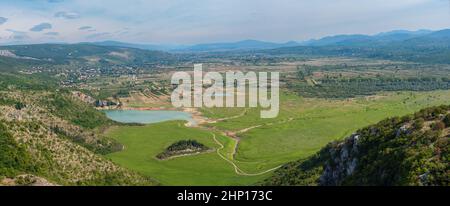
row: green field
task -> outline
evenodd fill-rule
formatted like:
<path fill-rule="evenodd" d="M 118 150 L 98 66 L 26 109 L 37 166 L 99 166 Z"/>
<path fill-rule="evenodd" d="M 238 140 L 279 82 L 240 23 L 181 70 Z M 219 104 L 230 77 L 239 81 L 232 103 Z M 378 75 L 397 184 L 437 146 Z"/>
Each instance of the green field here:
<path fill-rule="evenodd" d="M 114 162 L 154 178 L 165 185 L 246 185 L 253 184 L 268 176 L 271 172 L 256 176 L 237 175 L 232 165 L 223 159 L 216 153 L 203 154 L 183 157 L 162 161 L 153 158 L 168 146 L 176 141 L 186 139 L 194 139 L 212 148 L 220 148 L 218 144 L 214 142 L 211 131 L 215 133 L 218 140 L 226 147 L 220 150 L 221 154 L 238 165 L 241 170 L 247 173 L 258 173 L 278 166 L 287 162 L 308 157 L 316 152 L 330 141 L 343 138 L 360 128 L 377 122 L 388 117 L 399 116 L 414 112 L 422 108 L 436 105 L 449 104 L 450 91 L 435 91 L 431 92 L 401 92 L 381 93 L 375 96 L 338 100 L 316 99 L 307 99 L 288 93 L 281 95 L 281 108 L 280 115 L 273 119 L 260 119 L 258 109 L 229 109 L 219 108 L 201 110 L 206 117 L 218 119 L 228 117 L 236 117 L 205 126 L 211 129 L 185 128 L 181 122 L 170 122 L 141 126 L 113 127 L 106 134 L 116 139 L 126 147 L 123 151 L 108 155 Z M 237 132 L 240 140 L 237 152 L 233 157 L 235 141 L 228 137 L 219 134 L 225 131 Z M 238 133 L 247 128 L 254 128 L 244 132 Z"/>
<path fill-rule="evenodd" d="M 177 141 L 191 139 L 196 140 L 205 145 L 211 148 L 217 148 L 220 146 L 214 142 L 211 132 L 203 130 L 185 127 L 182 122 L 175 121 L 144 126 L 116 127 L 109 130 L 107 134 L 116 139 L 120 142 L 125 145 L 125 149 L 120 152 L 111 154 L 107 156 L 117 163 L 126 167 L 131 168 L 143 174 L 154 178 L 164 185 L 248 185 L 264 177 L 249 177 L 236 175 L 232 166 L 224 160 L 219 157 L 216 152 L 176 158 L 168 160 L 158 160 L 154 157 L 163 151 L 168 146 Z M 222 151 L 230 151 L 233 145 L 232 141 L 225 137 L 218 135 L 217 138 L 226 146 Z"/>

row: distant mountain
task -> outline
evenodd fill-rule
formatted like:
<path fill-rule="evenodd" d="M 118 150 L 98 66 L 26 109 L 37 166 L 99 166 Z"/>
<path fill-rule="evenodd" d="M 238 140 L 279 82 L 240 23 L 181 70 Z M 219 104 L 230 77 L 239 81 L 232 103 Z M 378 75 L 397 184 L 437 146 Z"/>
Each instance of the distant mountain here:
<path fill-rule="evenodd" d="M 235 42 L 213 43 L 190 45 L 168 45 L 146 44 L 137 44 L 129 43 L 114 41 L 92 42 L 82 44 L 88 44 L 100 46 L 110 46 L 128 48 L 133 48 L 147 50 L 155 50 L 175 52 L 208 52 L 231 51 L 244 51 L 253 50 L 270 49 L 284 47 L 295 46 L 299 46 L 300 44 L 294 41 L 290 41 L 285 43 L 277 43 L 269 42 L 254 40 L 242 40 L 244 41 Z"/>
<path fill-rule="evenodd" d="M 116 41 L 86 42 L 78 43 L 81 44 L 115 47 L 130 48 L 156 51 L 154 50 L 170 52 L 215 52 L 238 51 L 246 51 L 270 49 L 274 49 L 286 47 L 305 46 L 373 46 L 386 45 L 395 42 L 403 41 L 420 37 L 425 37 L 428 35 L 446 35 L 445 30 L 443 31 L 434 32 L 430 30 L 419 30 L 415 31 L 401 30 L 393 30 L 393 31 L 378 33 L 380 34 L 371 35 L 353 34 L 329 36 L 318 39 L 314 39 L 301 42 L 291 41 L 284 43 L 278 43 L 255 40 L 246 40 L 233 42 L 210 43 L 190 45 L 166 44 L 141 44 Z M 31 45 L 23 42 L 11 42 L 9 43 L 5 43 L 2 45 Z M 66 43 L 52 42 L 52 44 L 64 44 Z"/>
<path fill-rule="evenodd" d="M 257 51 L 260 53 L 275 55 L 293 55 L 316 56 L 334 56 L 371 58 L 429 63 L 435 63 L 450 64 L 450 29 L 446 30 L 436 31 L 419 30 L 414 32 L 402 31 L 396 31 L 369 36 L 361 35 L 344 35 L 328 37 L 318 40 L 304 43 L 302 46 L 288 47 L 265 50 Z"/>
<path fill-rule="evenodd" d="M 319 46 L 340 45 L 347 45 L 357 43 L 366 42 L 371 41 L 372 37 L 365 35 L 338 35 L 334 36 L 331 36 L 322 38 L 318 40 L 310 40 L 302 44 L 302 45 L 307 46 Z"/>
<path fill-rule="evenodd" d="M 128 43 L 116 41 L 104 41 L 100 42 L 96 42 L 84 43 L 87 44 L 91 44 L 101 46 L 111 46 L 118 47 L 133 48 L 147 50 L 154 50 L 167 51 L 185 48 L 187 46 L 179 45 L 167 45 L 147 44 L 138 44 Z"/>
<path fill-rule="evenodd" d="M 414 37 L 415 36 L 426 35 L 434 32 L 431 30 L 426 30 L 422 29 L 422 30 L 413 31 L 405 30 L 395 30 L 387 32 L 384 32 L 374 35 L 379 37 L 386 36 L 398 36 L 396 35 L 410 36 Z"/>
<path fill-rule="evenodd" d="M 301 45 L 305 46 L 351 46 L 374 45 L 386 44 L 394 42 L 402 41 L 418 37 L 427 35 L 433 33 L 432 31 L 428 30 L 409 31 L 405 30 L 395 30 L 393 31 L 385 32 L 374 35 L 361 35 L 357 34 L 349 35 L 342 35 L 330 36 L 326 37 L 316 40 L 311 40 L 306 42 Z"/>
<path fill-rule="evenodd" d="M 446 48 L 450 47 L 450 29 L 445 29 L 447 30 L 443 30 L 430 33 L 423 35 L 419 37 L 409 39 L 401 43 L 405 45 L 413 45 L 417 47 L 429 47 Z"/>
<path fill-rule="evenodd" d="M 227 52 L 237 54 L 241 52 L 248 53 L 257 53 L 275 55 L 286 54 L 310 56 L 335 56 L 373 58 L 406 61 L 411 61 L 431 63 L 450 63 L 450 29 L 438 31 L 421 30 L 415 31 L 398 30 L 371 35 L 341 35 L 326 37 L 316 40 L 301 42 L 292 41 L 284 43 L 278 43 L 254 40 L 247 40 L 235 42 L 200 44 L 190 46 L 178 45 L 135 44 L 115 41 L 111 41 L 71 44 L 40 44 L 22 45 L 0 46 L 0 64 L 9 65 L 20 60 L 35 61 L 45 63 L 66 63 L 73 62 L 109 64 L 142 64 L 174 62 L 181 57 L 188 57 L 188 53 L 205 52 Z"/>
<path fill-rule="evenodd" d="M 242 41 L 227 43 L 220 43 L 200 44 L 191 46 L 181 49 L 175 51 L 188 52 L 209 52 L 230 51 L 234 51 L 253 50 L 270 49 L 284 47 L 295 46 L 299 46 L 300 44 L 296 42 L 292 41 L 284 43 L 277 43 L 269 42 L 254 40 L 246 40 Z"/>
<path fill-rule="evenodd" d="M 379 33 L 374 35 L 365 35 L 359 34 L 341 35 L 329 36 L 319 39 L 314 39 L 302 42 L 291 41 L 284 43 L 278 43 L 254 40 L 246 40 L 235 42 L 212 43 L 191 45 L 168 45 L 146 44 L 136 44 L 113 41 L 86 43 L 101 46 L 110 46 L 141 49 L 146 50 L 156 50 L 172 52 L 212 52 L 235 51 L 246 51 L 272 49 L 287 47 L 306 46 L 318 47 L 323 46 L 385 46 L 398 43 L 412 43 L 416 42 L 418 44 L 421 42 L 429 44 L 431 43 L 436 44 L 440 41 L 445 40 L 446 36 L 450 38 L 450 30 L 433 31 L 429 30 L 419 30 L 415 31 L 401 30 L 394 30 L 392 31 Z"/>

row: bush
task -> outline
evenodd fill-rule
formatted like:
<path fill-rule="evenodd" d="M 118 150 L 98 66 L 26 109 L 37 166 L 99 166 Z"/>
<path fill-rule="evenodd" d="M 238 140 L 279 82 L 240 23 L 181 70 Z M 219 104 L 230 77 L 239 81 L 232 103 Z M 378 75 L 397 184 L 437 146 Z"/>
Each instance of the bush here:
<path fill-rule="evenodd" d="M 17 110 L 21 110 L 27 106 L 25 104 L 21 102 L 17 102 L 16 104 L 15 102 L 15 109 Z"/>
<path fill-rule="evenodd" d="M 443 121 L 446 127 L 450 127 L 450 114 L 447 114 L 444 119 Z"/>
<path fill-rule="evenodd" d="M 424 125 L 425 121 L 423 118 L 419 118 L 415 120 L 413 124 L 414 129 L 422 129 Z"/>
<path fill-rule="evenodd" d="M 161 153 L 156 156 L 158 159 L 164 159 L 168 158 L 172 156 L 187 154 L 195 153 L 198 152 L 202 152 L 208 150 L 209 148 L 195 140 L 181 140 L 167 147 L 165 151 Z"/>
<path fill-rule="evenodd" d="M 434 123 L 431 125 L 431 128 L 436 131 L 440 131 L 444 129 L 445 129 L 446 126 L 443 122 L 439 121 Z"/>

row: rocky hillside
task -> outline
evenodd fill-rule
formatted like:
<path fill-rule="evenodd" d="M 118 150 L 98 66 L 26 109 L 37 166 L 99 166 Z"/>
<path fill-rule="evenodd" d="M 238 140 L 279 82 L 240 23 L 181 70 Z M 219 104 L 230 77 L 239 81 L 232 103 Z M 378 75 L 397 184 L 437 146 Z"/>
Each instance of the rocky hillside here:
<path fill-rule="evenodd" d="M 123 147 L 111 139 L 100 136 L 98 130 L 113 123 L 102 114 L 72 96 L 70 92 L 62 91 L 34 91 L 12 90 L 10 91 L 0 91 L 0 185 L 136 185 L 152 185 L 156 184 L 153 180 L 118 166 L 101 155 L 119 150 Z"/>
<path fill-rule="evenodd" d="M 274 175 L 264 181 L 262 185 L 396 185 L 417 185 L 421 186 L 430 185 L 450 185 L 449 143 L 450 133 L 450 106 L 442 106 L 422 110 L 416 114 L 399 118 L 392 118 L 360 130 L 344 140 L 331 143 L 324 148 L 315 155 L 306 159 L 290 163 L 277 170 Z"/>

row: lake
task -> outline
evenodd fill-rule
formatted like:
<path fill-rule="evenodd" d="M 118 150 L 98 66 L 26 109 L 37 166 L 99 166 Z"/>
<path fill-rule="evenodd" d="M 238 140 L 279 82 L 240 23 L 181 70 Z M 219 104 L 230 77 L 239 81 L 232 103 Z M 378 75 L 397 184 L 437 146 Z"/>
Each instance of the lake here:
<path fill-rule="evenodd" d="M 145 110 L 147 111 L 131 110 L 106 110 L 105 113 L 107 117 L 115 121 L 125 123 L 139 123 L 146 124 L 155 123 L 174 120 L 184 120 L 190 122 L 190 124 L 195 125 L 196 123 L 191 114 L 186 112 L 176 111 L 161 110 L 155 111 L 151 111 Z"/>

